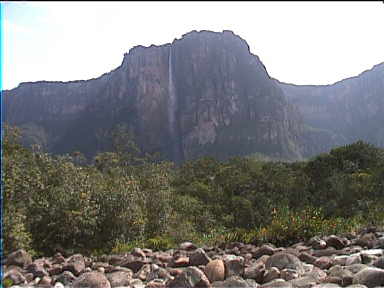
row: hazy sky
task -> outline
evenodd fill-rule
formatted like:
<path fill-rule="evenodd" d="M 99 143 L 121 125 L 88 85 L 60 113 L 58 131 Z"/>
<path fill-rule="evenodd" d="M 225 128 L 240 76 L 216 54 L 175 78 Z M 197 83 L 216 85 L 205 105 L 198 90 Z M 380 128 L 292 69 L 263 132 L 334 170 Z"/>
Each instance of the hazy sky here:
<path fill-rule="evenodd" d="M 258 55 L 266 67 L 270 76 L 285 82 L 300 84 L 330 84 L 345 78 L 357 75 L 375 65 L 384 61 L 384 4 L 380 2 L 212 2 L 75 2 L 3 2 L 3 17 L 3 88 L 8 89 L 16 87 L 20 82 L 47 80 L 65 81 L 94 78 L 119 66 L 123 58 L 123 54 L 136 45 L 158 45 L 168 43 L 192 30 L 211 30 L 219 32 L 230 29 L 247 41 L 253 54 Z"/>

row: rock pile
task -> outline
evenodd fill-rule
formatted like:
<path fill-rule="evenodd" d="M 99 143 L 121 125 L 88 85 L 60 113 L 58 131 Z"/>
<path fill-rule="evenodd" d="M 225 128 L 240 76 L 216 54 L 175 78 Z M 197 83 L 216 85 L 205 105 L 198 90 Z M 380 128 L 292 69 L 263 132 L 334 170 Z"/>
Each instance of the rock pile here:
<path fill-rule="evenodd" d="M 363 232 L 359 235 L 314 237 L 307 242 L 301 242 L 285 248 L 267 244 L 259 246 L 235 242 L 217 247 L 197 247 L 189 242 L 183 243 L 176 249 L 155 252 L 149 249 L 134 248 L 131 253 L 122 255 L 108 255 L 90 258 L 77 253 L 67 258 L 58 253 L 52 257 L 32 260 L 31 256 L 23 250 L 16 251 L 8 256 L 4 267 L 3 282 L 12 287 L 50 287 L 61 288 L 65 287 L 120 288 L 158 288 L 229 287 L 270 288 L 274 287 L 287 288 L 336 288 L 340 287 L 359 288 L 373 288 L 384 287 L 384 232 Z"/>

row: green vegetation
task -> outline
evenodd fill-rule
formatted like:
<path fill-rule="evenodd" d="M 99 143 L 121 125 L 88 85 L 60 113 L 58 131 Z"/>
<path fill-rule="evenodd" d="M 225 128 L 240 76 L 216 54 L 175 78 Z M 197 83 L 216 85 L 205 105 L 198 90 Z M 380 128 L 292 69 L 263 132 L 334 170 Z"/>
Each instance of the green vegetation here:
<path fill-rule="evenodd" d="M 315 235 L 337 234 L 354 231 L 365 225 L 384 225 L 384 150 L 361 141 L 331 150 L 305 162 L 288 163 L 277 161 L 266 161 L 260 157 L 236 157 L 223 162 L 207 157 L 187 162 L 179 167 L 141 153 L 135 144 L 134 139 L 124 126 L 119 126 L 112 135 L 112 151 L 98 154 L 90 164 L 79 152 L 61 156 L 50 155 L 35 147 L 25 148 L 20 144 L 20 129 L 5 126 L 5 136 L 2 143 L 4 156 L 3 162 L 4 206 L 3 210 L 4 250 L 5 254 L 22 247 L 35 255 L 52 254 L 57 248 L 86 254 L 121 253 L 138 246 L 156 249 L 168 249 L 183 241 L 189 240 L 199 245 L 210 245 L 233 241 L 252 243 L 272 242 L 278 245 L 284 245 L 308 239 Z"/>

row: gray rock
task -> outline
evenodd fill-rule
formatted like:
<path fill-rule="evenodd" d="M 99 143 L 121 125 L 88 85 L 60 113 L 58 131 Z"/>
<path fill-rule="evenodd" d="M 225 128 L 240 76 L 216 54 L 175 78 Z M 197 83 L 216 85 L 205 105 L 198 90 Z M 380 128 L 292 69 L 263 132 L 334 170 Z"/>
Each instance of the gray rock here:
<path fill-rule="evenodd" d="M 64 272 L 58 275 L 53 277 L 54 281 L 63 283 L 66 286 L 70 286 L 76 279 L 72 272 L 68 271 L 64 271 Z"/>
<path fill-rule="evenodd" d="M 243 276 L 244 274 L 244 258 L 240 256 L 232 255 L 225 255 L 223 259 L 225 267 L 225 278 L 228 278 L 232 276 Z"/>
<path fill-rule="evenodd" d="M 244 269 L 244 278 L 249 279 L 253 279 L 257 282 L 259 283 L 263 281 L 263 277 L 265 272 L 265 269 L 264 264 L 260 263 L 254 263 L 254 264 Z"/>
<path fill-rule="evenodd" d="M 105 275 L 99 272 L 86 272 L 88 273 L 84 273 L 77 278 L 73 283 L 73 288 L 83 288 L 87 287 L 98 288 L 111 288 L 111 284 L 110 283 Z"/>
<path fill-rule="evenodd" d="M 315 249 L 322 249 L 326 248 L 327 244 L 326 242 L 317 236 L 313 237 L 308 241 L 308 244 L 314 248 Z"/>
<path fill-rule="evenodd" d="M 380 257 L 373 262 L 372 265 L 378 268 L 384 269 L 384 256 L 382 256 Z"/>
<path fill-rule="evenodd" d="M 272 267 L 276 267 L 280 270 L 286 269 L 291 269 L 296 270 L 299 274 L 303 274 L 305 271 L 303 266 L 299 258 L 291 254 L 283 252 L 278 252 L 268 258 L 265 265 L 267 269 Z"/>
<path fill-rule="evenodd" d="M 288 281 L 290 283 L 296 288 L 310 288 L 317 284 L 315 280 L 311 277 L 305 276 L 307 277 L 302 277 Z"/>
<path fill-rule="evenodd" d="M 127 272 L 123 271 L 117 271 L 115 272 L 109 273 L 105 274 L 105 275 L 109 282 L 112 288 L 120 286 L 129 286 L 130 282 L 132 279 L 132 273 Z"/>
<path fill-rule="evenodd" d="M 287 281 L 299 278 L 299 275 L 296 270 L 288 269 L 284 269 L 280 271 L 281 278 Z"/>
<path fill-rule="evenodd" d="M 234 288 L 256 288 L 260 286 L 255 282 L 249 279 L 248 280 L 244 280 L 244 279 L 238 276 L 233 276 L 223 281 L 217 281 L 212 283 L 212 287 L 219 288 L 219 287 Z"/>
<path fill-rule="evenodd" d="M 354 265 L 345 266 L 345 270 L 346 269 L 350 271 L 354 274 L 355 274 L 364 269 L 370 267 L 364 264 L 352 264 Z"/>
<path fill-rule="evenodd" d="M 340 288 L 341 286 L 337 284 L 331 283 L 320 283 L 322 284 L 318 284 L 312 287 L 313 288 Z"/>
<path fill-rule="evenodd" d="M 355 264 L 360 264 L 362 263 L 362 259 L 360 253 L 358 253 L 356 254 L 351 255 L 346 259 L 345 264 L 345 266 L 349 266 Z"/>
<path fill-rule="evenodd" d="M 253 258 L 257 259 L 264 255 L 268 255 L 270 256 L 274 254 L 276 249 L 268 245 L 264 244 L 258 249 L 256 251 L 252 252 Z"/>
<path fill-rule="evenodd" d="M 266 269 L 263 279 L 263 283 L 267 283 L 273 280 L 280 278 L 280 274 L 281 274 L 279 269 L 275 267 L 271 267 L 271 268 Z"/>
<path fill-rule="evenodd" d="M 197 286 L 198 284 L 198 287 L 210 287 L 210 283 L 208 279 L 205 274 L 201 270 L 196 267 L 192 266 L 193 267 L 188 267 L 180 274 L 174 279 L 167 282 L 166 287 L 173 288 L 178 288 L 182 287 L 187 288 L 192 288 Z"/>
<path fill-rule="evenodd" d="M 261 285 L 261 288 L 292 288 L 294 287 L 291 283 L 286 281 L 283 279 L 276 279 L 272 281 Z"/>
<path fill-rule="evenodd" d="M 314 265 L 317 267 L 321 269 L 327 269 L 332 266 L 333 262 L 333 261 L 330 257 L 324 256 L 317 258 L 313 264 Z"/>
<path fill-rule="evenodd" d="M 84 257 L 80 254 L 76 254 L 68 258 L 67 262 L 64 266 L 63 264 L 63 270 L 72 272 L 75 276 L 79 276 L 85 269 L 86 268 L 85 263 Z"/>
<path fill-rule="evenodd" d="M 369 267 L 360 271 L 354 275 L 353 280 L 353 284 L 361 284 L 365 285 L 369 288 L 371 288 L 384 285 L 384 270 L 382 269 Z"/>

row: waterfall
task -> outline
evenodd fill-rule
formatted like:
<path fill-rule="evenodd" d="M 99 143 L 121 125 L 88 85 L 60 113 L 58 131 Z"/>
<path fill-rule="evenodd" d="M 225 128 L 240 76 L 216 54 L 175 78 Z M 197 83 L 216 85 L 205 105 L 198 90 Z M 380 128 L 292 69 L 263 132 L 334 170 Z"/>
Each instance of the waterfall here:
<path fill-rule="evenodd" d="M 169 129 L 171 141 L 172 151 L 172 158 L 176 163 L 180 161 L 180 157 L 179 140 L 177 136 L 177 131 L 178 131 L 177 127 L 176 118 L 177 102 L 177 98 L 173 79 L 172 50 L 172 44 L 170 45 L 169 58 L 168 60 L 169 64 L 169 74 L 168 91 L 169 95 L 168 104 L 168 113 Z"/>

